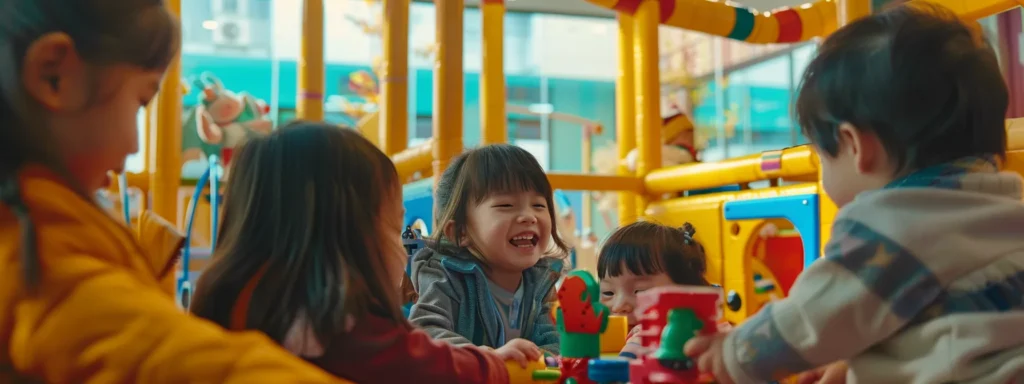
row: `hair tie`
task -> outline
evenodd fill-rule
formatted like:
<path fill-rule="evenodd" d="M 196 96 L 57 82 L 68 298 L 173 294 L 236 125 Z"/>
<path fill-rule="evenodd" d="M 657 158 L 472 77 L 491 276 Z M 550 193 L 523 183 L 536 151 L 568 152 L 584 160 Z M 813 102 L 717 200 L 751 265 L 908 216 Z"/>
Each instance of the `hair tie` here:
<path fill-rule="evenodd" d="M 684 242 L 689 245 L 693 243 L 693 236 L 695 235 L 696 231 L 693 225 L 689 222 L 685 222 L 681 229 L 683 233 L 684 237 Z"/>

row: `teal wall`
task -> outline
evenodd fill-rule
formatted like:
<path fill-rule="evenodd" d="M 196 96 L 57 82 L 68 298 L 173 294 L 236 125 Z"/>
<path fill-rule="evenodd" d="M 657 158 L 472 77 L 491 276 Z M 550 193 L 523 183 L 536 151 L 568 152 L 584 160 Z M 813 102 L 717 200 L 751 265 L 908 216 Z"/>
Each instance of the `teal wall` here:
<path fill-rule="evenodd" d="M 594 150 L 612 144 L 615 133 L 615 86 L 613 82 L 601 82 L 563 79 L 549 79 L 549 99 L 556 111 L 583 116 L 602 123 L 604 130 L 601 135 L 593 137 L 592 146 Z M 565 122 L 553 121 L 551 125 L 551 147 L 550 162 L 552 171 L 561 172 L 581 172 L 582 152 L 581 147 L 582 129 L 579 125 Z M 612 228 L 606 228 L 595 203 L 591 211 L 592 219 L 591 227 L 595 233 L 602 237 L 609 233 Z M 579 192 L 569 195 L 578 213 L 582 206 L 576 207 L 578 201 L 583 204 Z M 613 221 L 617 220 L 613 214 Z"/>

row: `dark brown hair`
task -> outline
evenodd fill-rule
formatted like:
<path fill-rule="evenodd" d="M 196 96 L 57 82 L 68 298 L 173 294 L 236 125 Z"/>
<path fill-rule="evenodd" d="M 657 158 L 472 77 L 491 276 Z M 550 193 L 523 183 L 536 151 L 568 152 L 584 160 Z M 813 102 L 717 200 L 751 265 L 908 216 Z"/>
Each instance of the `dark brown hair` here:
<path fill-rule="evenodd" d="M 500 193 L 530 191 L 544 196 L 552 224 L 552 237 L 554 245 L 554 254 L 561 258 L 568 254 L 569 248 L 560 237 L 555 228 L 556 218 L 553 200 L 553 190 L 543 169 L 532 154 L 519 147 L 506 144 L 494 144 L 470 150 L 454 158 L 441 176 L 435 190 L 435 220 L 431 248 L 454 255 L 462 253 L 459 246 L 468 224 L 468 214 L 472 204 L 478 204 L 491 194 Z M 444 227 L 447 222 L 454 222 L 453 238 L 446 238 Z"/>
<path fill-rule="evenodd" d="M 260 330 L 280 343 L 300 314 L 304 315 L 321 345 L 326 348 L 332 339 L 345 332 L 345 318 L 350 315 L 357 319 L 369 313 L 391 318 L 399 324 L 406 324 L 399 302 L 399 293 L 390 281 L 385 258 L 391 256 L 381 243 L 388 229 L 379 224 L 386 205 L 400 198 L 397 172 L 389 158 L 354 130 L 318 123 L 300 121 L 291 123 L 264 137 L 252 139 L 241 147 L 234 158 L 230 178 L 226 185 L 223 218 L 213 262 L 198 279 L 192 312 L 226 327 L 231 325 L 231 315 L 244 285 L 258 278 L 250 301 L 245 327 Z"/>
<path fill-rule="evenodd" d="M 703 246 L 693 238 L 697 230 L 689 223 L 680 228 L 671 227 L 651 222 L 641 221 L 621 227 L 611 234 L 602 247 L 598 259 L 598 275 L 600 279 L 619 276 L 628 270 L 632 275 L 646 275 L 666 273 L 675 284 L 707 286 L 709 284 L 705 277 L 706 269 L 706 256 Z"/>
<path fill-rule="evenodd" d="M 39 163 L 62 175 L 73 189 L 90 202 L 93 197 L 67 176 L 67 171 L 53 145 L 53 134 L 46 123 L 46 111 L 25 92 L 21 79 L 25 56 L 31 44 L 49 33 L 65 33 L 72 39 L 77 54 L 96 71 L 113 65 L 124 64 L 137 66 L 147 70 L 163 70 L 177 54 L 180 44 L 180 30 L 176 18 L 169 13 L 160 0 L 6 0 L 0 15 L 0 199 L 17 216 L 22 232 L 21 241 L 23 257 L 22 263 L 27 287 L 34 290 L 39 278 L 39 262 L 36 256 L 36 243 L 34 226 L 29 216 L 28 208 L 21 199 L 17 178 L 18 169 L 29 163 Z"/>
<path fill-rule="evenodd" d="M 1005 155 L 1006 143 L 1005 115 L 1008 105 L 1008 93 L 995 53 L 985 41 L 978 25 L 968 25 L 947 8 L 925 2 L 910 2 L 855 21 L 832 34 L 821 44 L 816 55 L 805 70 L 795 105 L 795 114 L 803 133 L 824 155 L 835 156 L 839 150 L 838 131 L 840 124 L 849 123 L 857 129 L 876 135 L 889 155 L 893 157 L 898 174 L 975 155 Z"/>

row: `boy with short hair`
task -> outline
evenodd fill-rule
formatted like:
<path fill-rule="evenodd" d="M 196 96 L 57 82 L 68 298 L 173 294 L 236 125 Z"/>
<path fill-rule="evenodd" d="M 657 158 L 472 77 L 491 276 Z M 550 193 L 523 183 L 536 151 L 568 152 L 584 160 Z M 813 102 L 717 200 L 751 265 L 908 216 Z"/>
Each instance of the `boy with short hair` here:
<path fill-rule="evenodd" d="M 827 38 L 805 72 L 795 110 L 799 123 L 820 157 L 824 189 L 840 208 L 823 258 L 807 268 L 785 298 L 764 308 L 732 332 L 692 340 L 685 349 L 703 371 L 712 372 L 721 383 L 751 383 L 771 381 L 840 360 L 848 361 L 847 383 L 1016 383 L 1024 369 L 1024 213 L 1021 176 L 997 169 L 1006 149 L 1005 115 L 1009 96 L 995 55 L 976 28 L 966 25 L 948 9 L 919 1 L 855 21 Z"/>

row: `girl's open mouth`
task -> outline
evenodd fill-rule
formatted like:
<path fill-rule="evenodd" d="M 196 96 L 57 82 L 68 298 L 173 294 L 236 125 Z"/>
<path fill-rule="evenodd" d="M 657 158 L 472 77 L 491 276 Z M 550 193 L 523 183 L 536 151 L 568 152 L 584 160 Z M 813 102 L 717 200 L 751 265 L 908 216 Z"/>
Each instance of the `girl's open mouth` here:
<path fill-rule="evenodd" d="M 509 241 L 510 244 L 516 247 L 521 248 L 530 248 L 535 247 L 539 240 L 539 236 L 535 233 L 531 232 L 524 232 L 512 237 Z"/>

